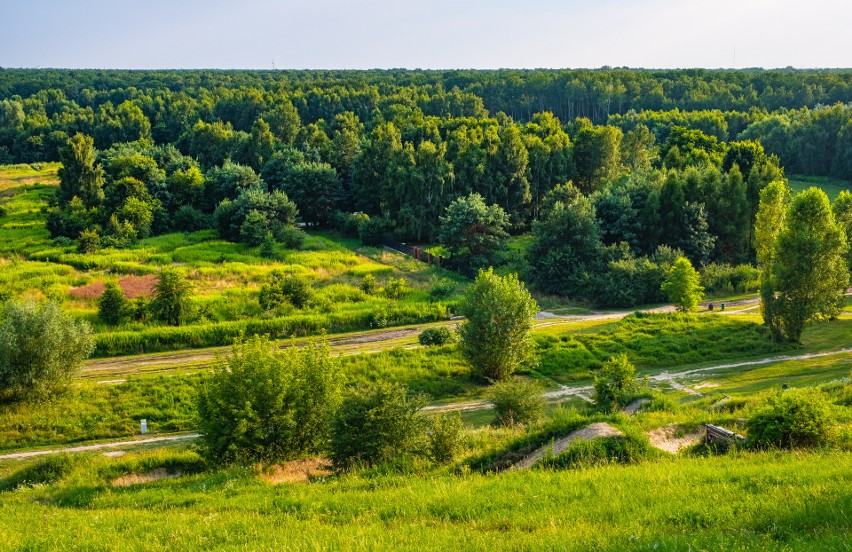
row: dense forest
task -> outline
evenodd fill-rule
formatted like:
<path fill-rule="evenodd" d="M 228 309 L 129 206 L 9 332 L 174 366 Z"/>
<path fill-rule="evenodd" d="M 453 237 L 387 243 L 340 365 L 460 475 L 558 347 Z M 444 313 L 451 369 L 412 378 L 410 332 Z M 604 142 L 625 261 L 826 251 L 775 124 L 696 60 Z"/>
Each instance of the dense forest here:
<path fill-rule="evenodd" d="M 660 299 L 660 283 L 668 267 L 680 253 L 728 287 L 755 285 L 753 228 L 761 190 L 787 173 L 852 179 L 852 71 L 561 70 L 435 71 L 100 71 L 0 69 L 0 163 L 63 162 L 59 186 L 47 224 L 56 239 L 77 240 L 81 250 L 123 246 L 154 234 L 215 228 L 223 238 L 262 248 L 271 241 L 298 248 L 297 220 L 309 227 L 334 227 L 374 244 L 386 237 L 435 245 L 461 271 L 495 264 L 511 266 L 541 291 L 608 305 L 627 306 Z M 523 236 L 521 250 L 506 247 L 508 235 Z"/>

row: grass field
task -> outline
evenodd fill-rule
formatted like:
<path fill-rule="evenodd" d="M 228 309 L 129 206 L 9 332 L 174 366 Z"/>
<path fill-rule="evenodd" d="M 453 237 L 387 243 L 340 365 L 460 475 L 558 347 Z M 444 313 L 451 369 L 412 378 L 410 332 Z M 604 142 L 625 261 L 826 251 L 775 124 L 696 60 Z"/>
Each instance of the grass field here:
<path fill-rule="evenodd" d="M 791 175 L 788 181 L 791 188 L 794 192 L 799 192 L 813 186 L 818 187 L 825 191 L 832 202 L 842 190 L 852 191 L 852 182 L 829 177 L 823 177 L 796 175 Z"/>
<path fill-rule="evenodd" d="M 465 279 L 382 249 L 362 247 L 355 242 L 324 233 L 310 233 L 301 250 L 288 250 L 278 246 L 274 260 L 261 257 L 256 249 L 218 239 L 213 231 L 169 234 L 145 239 L 125 249 L 105 249 L 92 254 L 79 253 L 74 246 L 51 240 L 44 226 L 46 203 L 56 183 L 57 164 L 32 166 L 24 165 L 0 167 L 0 202 L 7 213 L 0 221 L 0 288 L 5 297 L 48 298 L 62 302 L 65 309 L 92 324 L 98 335 L 96 355 L 101 356 L 230 344 L 240 333 L 267 333 L 277 337 L 351 331 L 385 325 L 400 325 L 448 318 L 460 296 Z M 104 327 L 97 316 L 96 293 L 104 282 L 155 274 L 165 266 L 175 266 L 184 271 L 195 286 L 196 315 L 190 324 L 180 327 L 165 327 L 151 323 L 128 322 L 115 328 Z M 313 302 L 303 309 L 284 309 L 277 312 L 263 312 L 257 300 L 258 291 L 273 269 L 299 274 L 310 280 L 316 292 Z M 399 298 L 388 298 L 380 290 L 369 295 L 360 289 L 362 278 L 371 273 L 382 287 L 390 278 L 404 278 L 410 290 Z M 443 278 L 455 285 L 455 291 L 435 301 L 430 295 L 429 290 L 434 278 Z"/>

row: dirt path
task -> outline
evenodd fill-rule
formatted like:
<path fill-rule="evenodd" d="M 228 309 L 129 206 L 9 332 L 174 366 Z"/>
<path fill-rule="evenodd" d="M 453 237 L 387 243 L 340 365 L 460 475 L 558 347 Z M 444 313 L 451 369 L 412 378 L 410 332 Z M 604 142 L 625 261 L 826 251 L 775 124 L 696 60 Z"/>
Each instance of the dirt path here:
<path fill-rule="evenodd" d="M 17 459 L 23 459 L 38 456 L 65 453 L 75 453 L 93 451 L 111 448 L 133 446 L 142 444 L 171 442 L 196 439 L 200 435 L 196 433 L 173 435 L 166 436 L 122 441 L 79 446 L 12 453 L 4 454 L 0 454 L 0 460 Z"/>
<path fill-rule="evenodd" d="M 852 348 L 844 348 L 839 350 L 815 353 L 809 353 L 798 355 L 782 355 L 742 362 L 722 364 L 675 372 L 664 372 L 649 376 L 648 380 L 652 382 L 664 382 L 677 389 L 681 389 L 691 394 L 697 394 L 693 389 L 678 384 L 675 380 L 700 373 L 749 366 L 754 366 L 779 362 L 805 360 L 848 353 L 852 353 Z M 468 401 L 463 403 L 455 403 L 427 406 L 424 410 L 439 412 L 482 410 L 492 408 L 491 404 L 486 401 Z M 592 385 L 571 387 L 567 386 L 543 393 L 547 400 L 557 400 L 572 396 L 576 396 L 587 401 L 593 389 Z"/>

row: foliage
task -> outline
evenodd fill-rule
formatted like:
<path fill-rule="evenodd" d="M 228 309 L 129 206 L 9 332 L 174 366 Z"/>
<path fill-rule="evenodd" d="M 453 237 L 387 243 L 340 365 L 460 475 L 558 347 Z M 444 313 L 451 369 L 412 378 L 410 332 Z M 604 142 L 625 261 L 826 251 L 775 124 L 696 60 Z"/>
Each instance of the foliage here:
<path fill-rule="evenodd" d="M 773 334 L 790 341 L 799 341 L 806 322 L 815 319 L 836 317 L 839 312 L 843 294 L 849 282 L 849 272 L 845 264 L 845 257 L 849 248 L 844 229 L 836 223 L 825 193 L 816 188 L 811 188 L 794 196 L 786 217 L 785 225 L 778 234 L 774 244 L 775 253 L 771 261 L 771 274 L 769 279 L 764 281 L 763 295 L 765 321 L 773 327 Z"/>
<path fill-rule="evenodd" d="M 388 298 L 395 299 L 399 299 L 405 295 L 408 291 L 408 287 L 404 278 L 396 278 L 390 277 L 384 287 L 384 293 Z"/>
<path fill-rule="evenodd" d="M 175 326 L 185 323 L 193 313 L 193 304 L 191 298 L 193 286 L 189 280 L 177 270 L 173 268 L 163 268 L 158 275 L 158 279 L 155 289 L 155 297 L 151 303 L 151 310 L 155 318 L 168 324 Z"/>
<path fill-rule="evenodd" d="M 661 289 L 680 312 L 688 312 L 696 310 L 699 302 L 702 298 L 704 289 L 700 284 L 700 276 L 686 257 L 680 257 L 674 263 Z"/>
<path fill-rule="evenodd" d="M 509 220 L 504 210 L 498 205 L 487 205 L 481 195 L 475 193 L 454 201 L 446 208 L 445 215 L 440 218 L 441 223 L 439 237 L 440 242 L 449 250 L 451 258 L 466 266 L 477 268 L 485 268 L 494 263 L 495 254 L 503 248 L 505 240 L 508 236 L 506 230 L 509 225 Z"/>
<path fill-rule="evenodd" d="M 127 301 L 123 291 L 118 285 L 113 282 L 107 282 L 104 291 L 98 301 L 98 315 L 101 320 L 108 325 L 113 326 L 118 325 L 126 315 L 128 308 Z"/>
<path fill-rule="evenodd" d="M 212 376 L 206 379 L 198 394 L 198 425 L 201 432 L 204 455 L 213 462 L 246 464 L 259 461 L 269 462 L 323 452 L 327 447 L 332 418 L 339 402 L 340 380 L 339 361 L 332 357 L 328 344 L 314 343 L 302 348 L 293 347 L 281 350 L 267 339 L 256 336 L 249 340 L 236 343 L 230 356 L 216 363 Z"/>
<path fill-rule="evenodd" d="M 594 400 L 597 406 L 602 409 L 608 409 L 622 407 L 634 398 L 639 388 L 636 379 L 636 371 L 626 354 L 622 353 L 610 358 L 595 375 L 594 382 Z"/>
<path fill-rule="evenodd" d="M 0 392 L 14 400 L 38 401 L 47 399 L 65 390 L 85 359 L 93 352 L 94 344 L 89 325 L 62 312 L 57 304 L 51 302 L 42 304 L 7 301 L 0 315 Z"/>
<path fill-rule="evenodd" d="M 538 305 L 514 273 L 502 278 L 490 270 L 481 271 L 474 282 L 468 289 L 459 310 L 466 319 L 460 327 L 461 349 L 477 374 L 486 379 L 496 381 L 506 380 L 520 367 L 532 361 L 532 343 L 530 335 L 533 317 L 538 311 Z"/>
<path fill-rule="evenodd" d="M 418 341 L 422 346 L 443 345 L 456 341 L 456 332 L 445 326 L 426 328 L 418 335 Z"/>
<path fill-rule="evenodd" d="M 366 274 L 362 279 L 360 284 L 360 288 L 365 294 L 371 295 L 375 293 L 378 288 L 378 285 L 375 277 L 371 274 Z"/>
<path fill-rule="evenodd" d="M 515 379 L 495 383 L 489 390 L 487 399 L 494 407 L 496 414 L 496 420 L 499 425 L 511 427 L 517 425 L 533 425 L 538 423 L 544 416 L 545 401 L 542 386 L 535 381 Z"/>
<path fill-rule="evenodd" d="M 432 300 L 438 300 L 445 299 L 453 295 L 456 290 L 456 285 L 450 280 L 446 278 L 434 277 L 430 280 L 429 295 Z"/>
<path fill-rule="evenodd" d="M 790 448 L 822 446 L 831 442 L 836 433 L 835 418 L 829 403 L 820 394 L 806 390 L 792 390 L 772 395 L 766 399 L 748 421 L 747 427 L 749 442 L 757 447 L 773 447 Z"/>
<path fill-rule="evenodd" d="M 429 456 L 436 464 L 446 464 L 452 462 L 459 454 L 463 445 L 463 435 L 464 425 L 459 414 L 450 414 L 448 415 L 438 415 L 434 417 L 428 434 Z"/>
<path fill-rule="evenodd" d="M 304 308 L 312 298 L 314 294 L 310 281 L 303 277 L 276 270 L 270 273 L 268 281 L 261 287 L 258 298 L 261 307 L 265 310 L 273 310 L 285 304 L 290 304 L 297 308 Z"/>
<path fill-rule="evenodd" d="M 379 382 L 372 385 L 359 387 L 345 397 L 334 419 L 330 448 L 332 462 L 337 469 L 349 469 L 359 465 L 374 465 L 422 453 L 424 446 L 426 420 L 418 412 L 425 402 L 424 396 L 411 396 L 404 385 Z"/>

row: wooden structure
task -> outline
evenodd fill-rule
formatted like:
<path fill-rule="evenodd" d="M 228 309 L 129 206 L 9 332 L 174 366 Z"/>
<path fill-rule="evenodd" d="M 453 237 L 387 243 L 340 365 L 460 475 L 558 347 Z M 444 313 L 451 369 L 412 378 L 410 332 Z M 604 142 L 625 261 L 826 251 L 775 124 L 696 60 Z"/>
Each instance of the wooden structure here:
<path fill-rule="evenodd" d="M 705 442 L 708 444 L 719 442 L 736 443 L 743 441 L 744 437 L 734 432 L 721 427 L 710 424 L 705 424 Z"/>

